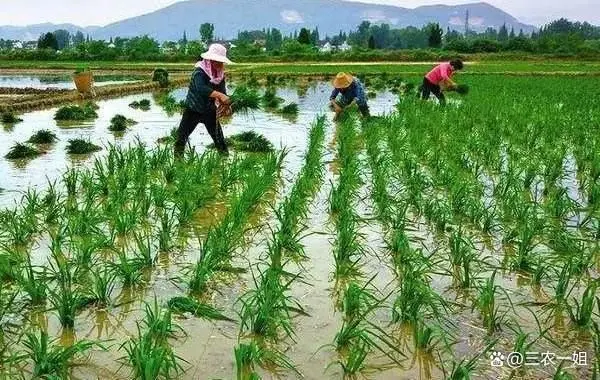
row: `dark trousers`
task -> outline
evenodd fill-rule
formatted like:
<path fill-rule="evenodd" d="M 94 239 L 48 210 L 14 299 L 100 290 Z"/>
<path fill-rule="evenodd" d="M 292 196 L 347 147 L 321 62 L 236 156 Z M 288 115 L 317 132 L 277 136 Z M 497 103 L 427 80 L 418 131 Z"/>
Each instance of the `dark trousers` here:
<path fill-rule="evenodd" d="M 222 152 L 227 152 L 227 148 L 221 126 L 217 119 L 216 112 L 212 112 L 204 114 L 198 113 L 188 108 L 185 108 L 178 130 L 178 136 L 176 141 L 174 150 L 176 156 L 182 156 L 189 137 L 199 123 L 204 124 L 214 143 L 217 149 Z"/>
<path fill-rule="evenodd" d="M 433 93 L 442 105 L 445 105 L 446 101 L 445 97 L 442 91 L 440 86 L 432 83 L 426 78 L 423 79 L 422 92 L 422 99 L 426 100 L 429 99 L 431 93 Z"/>

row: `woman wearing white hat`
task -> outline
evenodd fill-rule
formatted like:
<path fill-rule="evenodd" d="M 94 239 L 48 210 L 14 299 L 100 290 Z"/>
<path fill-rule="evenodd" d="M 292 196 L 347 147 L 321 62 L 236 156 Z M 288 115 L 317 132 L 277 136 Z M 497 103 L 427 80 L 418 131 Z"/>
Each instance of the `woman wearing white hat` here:
<path fill-rule="evenodd" d="M 178 137 L 175 144 L 175 155 L 181 157 L 189 137 L 199 123 L 204 124 L 216 147 L 222 153 L 227 155 L 228 151 L 218 117 L 231 114 L 230 101 L 226 93 L 226 88 L 224 68 L 224 64 L 232 63 L 227 57 L 227 49 L 221 44 L 211 44 L 207 52 L 201 55 L 202 60 L 196 63 L 191 79 L 185 105 L 186 105 L 178 131 Z"/>

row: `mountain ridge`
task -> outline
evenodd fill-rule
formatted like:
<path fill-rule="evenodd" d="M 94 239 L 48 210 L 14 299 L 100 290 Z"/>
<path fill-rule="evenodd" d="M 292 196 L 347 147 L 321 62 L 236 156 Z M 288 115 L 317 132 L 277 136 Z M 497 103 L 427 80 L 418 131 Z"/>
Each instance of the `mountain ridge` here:
<path fill-rule="evenodd" d="M 199 25 L 206 21 L 215 24 L 215 35 L 227 39 L 234 38 L 238 31 L 260 29 L 271 27 L 279 28 L 285 35 L 304 27 L 313 28 L 318 26 L 321 36 L 337 34 L 340 30 L 347 31 L 353 30 L 364 20 L 374 23 L 388 23 L 393 28 L 411 26 L 420 27 L 430 22 L 438 22 L 443 29 L 449 28 L 461 31 L 465 28 L 465 16 L 468 9 L 471 30 L 482 31 L 489 27 L 498 28 L 504 23 L 518 31 L 522 28 L 527 34 L 536 28 L 520 22 L 513 16 L 485 2 L 478 2 L 460 5 L 428 5 L 410 9 L 398 6 L 334 0 L 188 0 L 175 3 L 155 11 L 108 24 L 104 26 L 93 26 L 81 27 L 70 23 L 60 24 L 42 23 L 22 27 L 14 26 L 0 26 L 0 38 L 28 40 L 36 39 L 41 33 L 58 29 L 66 29 L 73 33 L 79 30 L 97 39 L 108 39 L 112 37 L 132 37 L 146 34 L 161 41 L 180 39 L 185 30 L 189 38 L 197 38 Z"/>

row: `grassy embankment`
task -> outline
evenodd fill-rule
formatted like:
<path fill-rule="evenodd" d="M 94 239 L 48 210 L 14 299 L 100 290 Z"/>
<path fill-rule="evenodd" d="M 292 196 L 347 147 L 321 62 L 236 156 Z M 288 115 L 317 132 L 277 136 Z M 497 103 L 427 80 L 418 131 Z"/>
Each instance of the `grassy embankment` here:
<path fill-rule="evenodd" d="M 420 74 L 431 68 L 432 62 L 351 62 L 347 63 L 327 62 L 315 62 L 311 63 L 303 62 L 301 63 L 245 63 L 228 66 L 231 73 L 242 72 L 253 72 L 257 74 L 283 74 L 308 75 L 331 74 L 341 71 L 370 74 L 381 73 L 385 72 L 391 74 Z M 544 74 L 600 75 L 600 62 L 548 60 L 543 62 L 533 61 L 482 61 L 469 63 L 464 73 L 471 74 L 517 74 L 521 75 Z M 92 70 L 101 71 L 150 71 L 157 67 L 164 67 L 171 71 L 191 71 L 192 63 L 138 62 L 93 62 L 89 66 Z M 73 70 L 80 66 L 81 62 L 37 61 L 0 61 L 0 68 L 9 71 L 34 71 Z"/>

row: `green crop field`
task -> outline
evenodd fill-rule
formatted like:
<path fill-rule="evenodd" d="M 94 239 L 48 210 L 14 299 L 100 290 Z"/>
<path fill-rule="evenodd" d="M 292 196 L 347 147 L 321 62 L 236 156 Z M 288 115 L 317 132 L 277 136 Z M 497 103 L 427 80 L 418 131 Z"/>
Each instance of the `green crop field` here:
<path fill-rule="evenodd" d="M 0 194 L 4 207 L 0 212 L 0 378 L 205 379 L 503 379 L 594 379 L 600 376 L 600 121 L 599 65 L 582 63 L 479 63 L 468 67 L 467 73 L 497 72 L 493 75 L 459 75 L 458 82 L 469 86 L 468 94 L 449 93 L 447 106 L 419 99 L 416 85 L 430 65 L 247 65 L 234 87 L 235 112 L 223 130 L 228 140 L 252 148 L 223 156 L 209 148 L 199 131 L 181 161 L 173 157 L 173 133 L 154 142 L 178 124 L 181 94 L 176 91 L 106 100 L 58 110 L 4 116 L 2 141 L 17 141 L 25 160 L 1 159 L 2 187 L 13 186 Z M 360 73 L 370 94 L 371 117 L 363 118 L 351 108 L 334 121 L 327 109 L 330 84 L 313 79 L 295 88 L 296 80 L 275 74 L 331 74 L 339 69 Z M 53 159 L 45 186 L 25 176 Z M 63 127 L 53 119 L 66 113 L 76 125 Z M 72 152 L 75 143 L 94 148 Z M 14 205 L 3 199 L 16 193 Z M 549 75 L 524 75 L 542 70 Z M 587 75 L 556 75 L 568 71 Z M 264 134 L 240 133 L 244 128 Z"/>
<path fill-rule="evenodd" d="M 340 71 L 376 73 L 425 73 L 433 66 L 430 62 L 421 63 L 415 62 L 354 62 L 350 63 L 340 62 L 302 62 L 300 63 L 242 63 L 230 66 L 229 70 L 233 72 L 246 72 L 282 74 L 331 74 Z M 467 65 L 465 72 L 475 74 L 498 73 L 514 73 L 522 75 L 533 74 L 557 74 L 600 75 L 600 62 L 593 62 L 550 60 L 548 61 L 479 61 Z M 88 63 L 89 67 L 94 70 L 127 71 L 150 71 L 157 67 L 164 67 L 171 71 L 191 71 L 194 63 L 146 62 L 112 62 L 101 61 Z M 18 70 L 74 70 L 83 64 L 79 62 L 42 61 L 0 61 L 0 68 Z"/>

